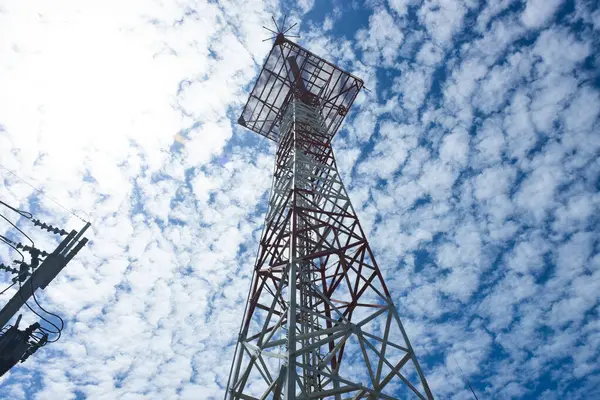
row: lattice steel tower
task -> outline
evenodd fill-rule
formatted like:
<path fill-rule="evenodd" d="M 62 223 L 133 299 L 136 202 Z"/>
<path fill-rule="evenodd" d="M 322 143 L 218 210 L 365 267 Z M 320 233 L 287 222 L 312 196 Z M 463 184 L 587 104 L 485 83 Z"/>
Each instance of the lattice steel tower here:
<path fill-rule="evenodd" d="M 363 85 L 362 81 L 286 38 L 281 29 L 238 121 L 241 125 L 276 142 L 277 146 L 275 170 L 266 219 L 261 238 L 248 300 L 237 342 L 225 399 L 387 399 L 410 398 L 433 399 L 432 395 L 347 193 L 338 173 L 330 142 Z"/>

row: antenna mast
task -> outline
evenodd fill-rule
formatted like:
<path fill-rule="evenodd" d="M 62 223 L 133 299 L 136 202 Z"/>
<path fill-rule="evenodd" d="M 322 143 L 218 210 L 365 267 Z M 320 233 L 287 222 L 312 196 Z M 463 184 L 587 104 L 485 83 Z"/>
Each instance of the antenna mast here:
<path fill-rule="evenodd" d="M 266 29 L 273 34 L 274 43 L 239 119 L 239 124 L 275 142 L 277 146 L 276 163 L 267 214 L 256 261 L 249 296 L 239 334 L 225 399 L 388 399 L 409 398 L 434 399 L 360 223 L 339 175 L 331 145 L 332 140 L 363 85 L 363 81 L 293 42 L 285 35 L 289 31 L 274 21 L 276 30 Z"/>

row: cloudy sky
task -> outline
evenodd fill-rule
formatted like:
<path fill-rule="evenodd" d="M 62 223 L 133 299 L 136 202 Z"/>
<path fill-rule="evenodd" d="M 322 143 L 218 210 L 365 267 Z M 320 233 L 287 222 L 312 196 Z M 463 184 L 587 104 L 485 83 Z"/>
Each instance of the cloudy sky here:
<path fill-rule="evenodd" d="M 47 309 L 58 311 L 67 320 L 63 338 L 0 379 L 1 397 L 40 399 L 222 398 L 268 198 L 275 144 L 236 125 L 237 117 L 271 44 L 261 26 L 286 11 L 301 29 L 299 43 L 364 79 L 368 90 L 362 92 L 333 144 L 340 170 L 434 394 L 441 399 L 472 399 L 457 363 L 481 399 L 600 399 L 600 240 L 599 229 L 600 193 L 600 11 L 595 1 L 575 0 L 484 1 L 466 0 L 315 0 L 144 1 L 4 0 L 0 2 L 0 163 L 94 225 L 88 235 L 91 242 L 40 297 Z M 84 223 L 1 168 L 0 198 L 57 225 L 78 229 Z M 49 251 L 55 238 L 39 233 L 34 240 Z M 2 248 L 2 262 L 15 258 Z M 13 292 L 0 296 L 1 306 Z"/>

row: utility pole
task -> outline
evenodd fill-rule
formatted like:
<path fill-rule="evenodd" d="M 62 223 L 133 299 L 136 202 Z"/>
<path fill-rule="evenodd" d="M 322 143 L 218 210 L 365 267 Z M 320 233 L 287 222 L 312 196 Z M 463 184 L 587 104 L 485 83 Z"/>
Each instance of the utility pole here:
<path fill-rule="evenodd" d="M 434 399 L 366 237 L 338 172 L 331 144 L 333 138 L 363 85 L 363 81 L 289 40 L 276 23 L 275 41 L 240 117 L 239 124 L 275 142 L 277 146 L 275 169 L 264 229 L 261 237 L 250 290 L 224 399 L 390 399 L 407 398 Z"/>
<path fill-rule="evenodd" d="M 79 232 L 72 230 L 62 241 L 52 253 L 48 255 L 38 268 L 33 271 L 27 280 L 13 296 L 9 302 L 0 310 L 0 328 L 4 327 L 29 299 L 38 288 L 45 289 L 48 285 L 77 253 L 84 247 L 89 239 L 81 237 L 89 227 L 91 223 L 87 222 L 83 229 Z"/>
<path fill-rule="evenodd" d="M 8 323 L 32 297 L 42 312 L 53 315 L 42 308 L 35 297 L 36 289 L 45 289 L 57 276 L 61 271 L 85 245 L 89 240 L 83 236 L 90 226 L 89 222 L 78 232 L 74 230 L 70 232 L 52 226 L 33 218 L 31 214 L 14 208 L 0 200 L 0 204 L 14 211 L 32 222 L 35 227 L 65 237 L 51 253 L 38 249 L 32 241 L 31 245 L 26 245 L 1 235 L 0 241 L 12 248 L 22 256 L 22 260 L 15 260 L 16 269 L 0 262 L 0 269 L 14 274 L 13 285 L 18 283 L 20 287 L 10 300 L 0 310 L 0 377 L 18 362 L 23 362 L 31 355 L 41 347 L 58 339 L 62 327 L 55 327 L 58 331 L 51 331 L 42 324 L 37 322 L 31 325 L 24 330 L 18 330 L 22 315 L 18 315 L 15 323 L 11 327 Z M 6 220 L 28 239 L 32 240 L 25 233 L 7 218 L 2 216 Z M 55 340 L 49 341 L 49 334 L 59 335 Z M 26 262 L 23 253 L 29 253 L 30 262 Z M 31 309 L 43 320 L 53 325 L 50 321 Z"/>

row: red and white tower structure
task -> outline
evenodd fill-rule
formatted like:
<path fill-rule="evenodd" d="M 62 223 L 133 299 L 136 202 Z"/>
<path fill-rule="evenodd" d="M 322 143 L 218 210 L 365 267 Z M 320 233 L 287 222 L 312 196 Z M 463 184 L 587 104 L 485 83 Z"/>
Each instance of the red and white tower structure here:
<path fill-rule="evenodd" d="M 360 223 L 339 175 L 331 145 L 331 141 L 363 85 L 361 80 L 286 38 L 281 29 L 238 121 L 243 126 L 277 143 L 274 175 L 266 219 L 260 242 L 249 295 L 238 338 L 225 399 L 400 399 L 409 398 L 434 399 Z"/>

